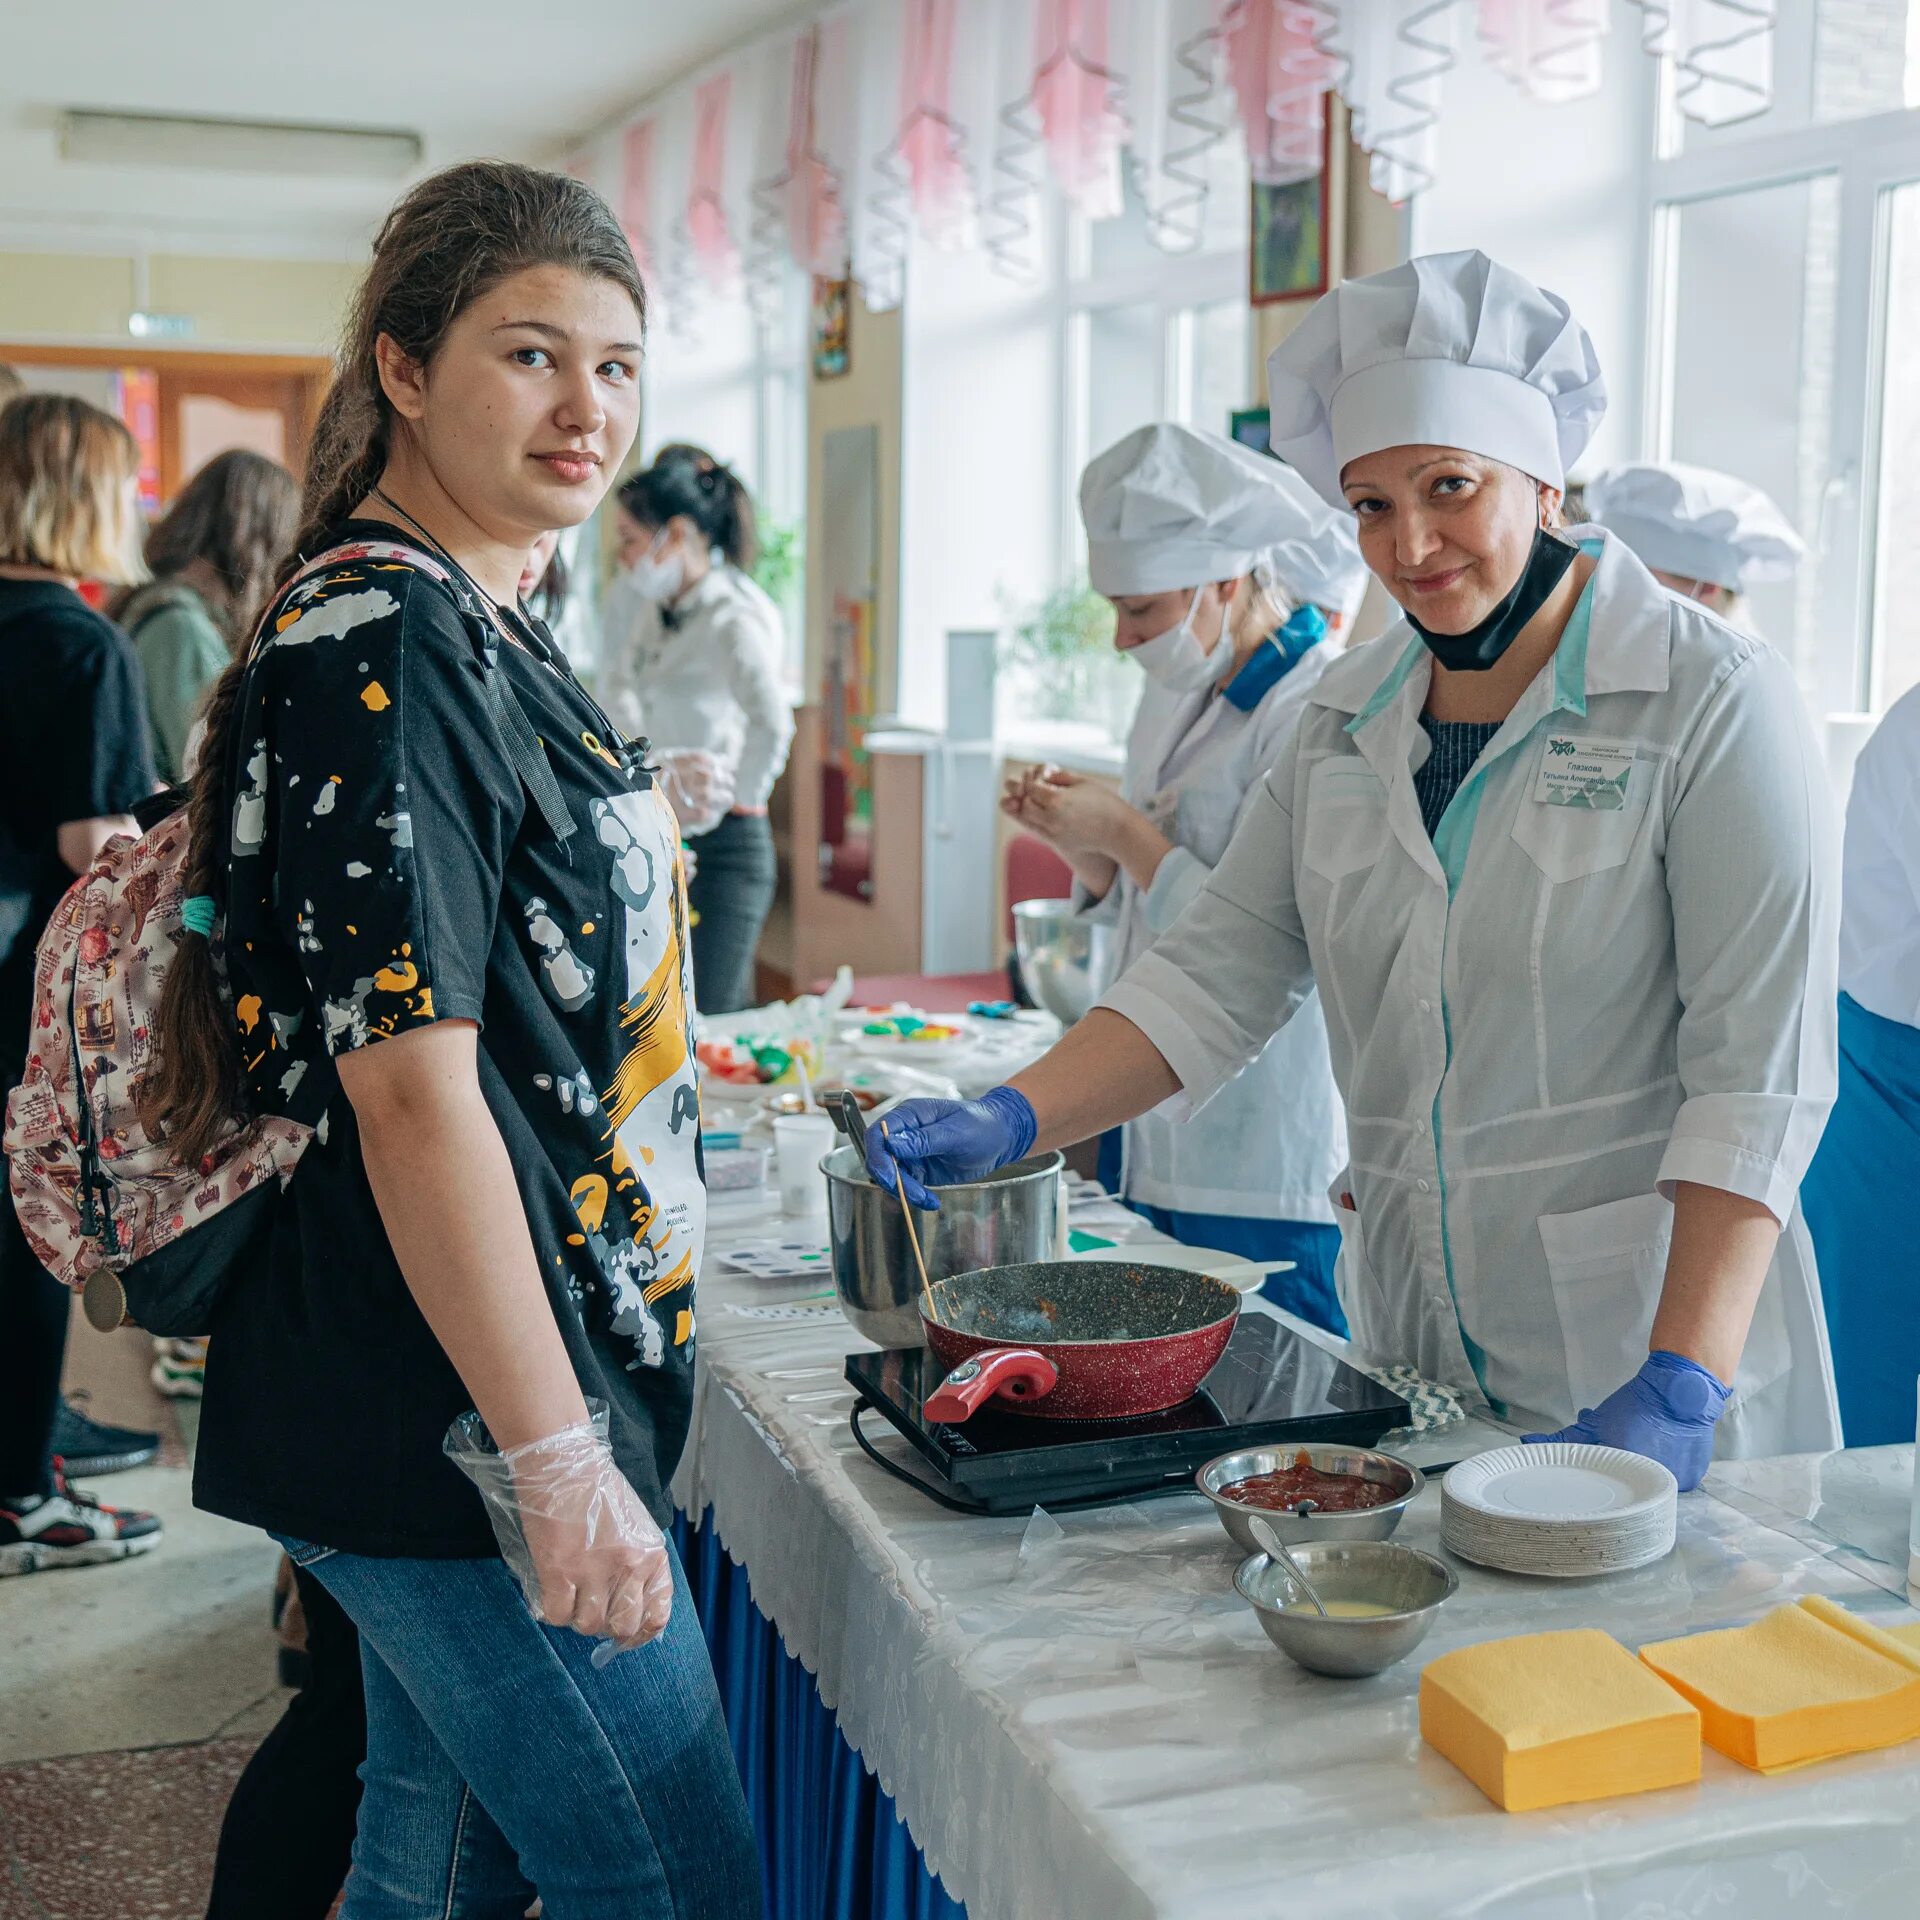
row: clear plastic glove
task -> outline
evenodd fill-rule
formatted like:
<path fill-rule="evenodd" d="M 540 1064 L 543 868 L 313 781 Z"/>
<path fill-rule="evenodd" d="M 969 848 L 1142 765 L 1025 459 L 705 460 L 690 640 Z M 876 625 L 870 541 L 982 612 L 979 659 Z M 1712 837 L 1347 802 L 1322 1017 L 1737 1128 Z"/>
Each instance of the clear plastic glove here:
<path fill-rule="evenodd" d="M 659 751 L 660 778 L 665 793 L 685 833 L 696 836 L 710 831 L 725 817 L 736 797 L 735 771 L 705 749 L 685 748 Z"/>
<path fill-rule="evenodd" d="M 673 1596 L 672 1570 L 662 1533 L 610 1454 L 606 1403 L 589 1400 L 589 1422 L 504 1451 L 497 1448 L 476 1411 L 463 1415 L 449 1428 L 443 1450 L 479 1487 L 504 1557 L 536 1618 L 603 1641 L 593 1656 L 595 1666 L 659 1636 L 670 1619 Z"/>
<path fill-rule="evenodd" d="M 1656 1349 L 1633 1378 L 1594 1408 L 1582 1410 L 1576 1422 L 1556 1432 L 1523 1436 L 1528 1443 L 1567 1441 L 1620 1448 L 1658 1460 L 1673 1473 L 1682 1492 L 1696 1488 L 1711 1463 L 1715 1428 L 1731 1392 L 1713 1373 L 1680 1354 Z"/>
<path fill-rule="evenodd" d="M 971 1181 L 1027 1155 L 1038 1132 L 1034 1111 L 1022 1093 L 1003 1085 L 970 1102 L 917 1097 L 900 1103 L 883 1116 L 886 1132 L 878 1121 L 867 1125 L 865 1155 L 869 1177 L 889 1192 L 903 1192 L 907 1200 L 924 1210 L 938 1210 L 939 1202 L 929 1185 Z"/>

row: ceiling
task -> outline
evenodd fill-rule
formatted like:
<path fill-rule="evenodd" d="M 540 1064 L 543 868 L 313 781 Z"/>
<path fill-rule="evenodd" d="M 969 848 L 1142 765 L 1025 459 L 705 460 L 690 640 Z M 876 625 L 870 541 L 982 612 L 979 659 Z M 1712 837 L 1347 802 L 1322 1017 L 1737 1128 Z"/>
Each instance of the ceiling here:
<path fill-rule="evenodd" d="M 407 129 L 422 135 L 428 169 L 482 154 L 556 163 L 570 145 L 683 73 L 801 9 L 786 0 L 550 0 L 531 6 L 524 0 L 326 0 L 319 6 L 264 0 L 20 0 L 0 10 L 0 250 L 157 250 L 312 257 L 357 257 L 402 181 L 298 177 L 68 162 L 57 151 L 56 116 L 67 107 Z"/>

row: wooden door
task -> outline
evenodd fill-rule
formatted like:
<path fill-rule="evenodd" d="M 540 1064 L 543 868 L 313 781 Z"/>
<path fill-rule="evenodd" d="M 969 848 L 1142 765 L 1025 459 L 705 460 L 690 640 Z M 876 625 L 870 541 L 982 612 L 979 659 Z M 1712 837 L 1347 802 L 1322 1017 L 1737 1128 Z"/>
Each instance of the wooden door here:
<path fill-rule="evenodd" d="M 298 474 L 303 470 L 311 421 L 311 382 L 297 374 L 242 371 L 175 370 L 161 363 L 158 369 L 162 497 L 170 500 L 209 459 L 237 447 L 261 453 Z"/>
<path fill-rule="evenodd" d="M 298 476 L 303 470 L 311 431 L 332 376 L 331 362 L 313 355 L 253 355 L 191 351 L 41 346 L 0 340 L 0 361 L 22 370 L 30 387 L 73 392 L 123 416 L 143 445 L 143 504 L 149 513 L 160 511 L 207 459 L 231 447 L 250 447 L 278 460 Z"/>

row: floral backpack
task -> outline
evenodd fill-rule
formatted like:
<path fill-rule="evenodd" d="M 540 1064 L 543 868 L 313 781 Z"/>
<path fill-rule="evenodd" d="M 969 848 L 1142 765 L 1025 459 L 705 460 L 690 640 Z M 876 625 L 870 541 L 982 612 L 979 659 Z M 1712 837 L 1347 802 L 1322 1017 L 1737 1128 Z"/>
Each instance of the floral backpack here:
<path fill-rule="evenodd" d="M 311 1129 L 274 1116 L 235 1122 L 213 1151 L 196 1166 L 185 1166 L 143 1129 L 136 1110 L 139 1081 L 153 1055 L 153 1020 L 181 932 L 189 815 L 178 806 L 139 837 L 115 836 L 65 896 L 38 943 L 28 1057 L 22 1082 L 9 1096 L 4 1137 L 14 1202 L 26 1238 L 43 1264 L 68 1286 L 81 1289 L 89 1320 L 108 1329 L 129 1318 L 161 1335 L 203 1334 L 215 1298 L 268 1221 L 264 1195 L 276 1193 L 301 1156 Z"/>
<path fill-rule="evenodd" d="M 216 1300 L 236 1274 L 262 1258 L 276 1197 L 296 1166 L 313 1130 L 280 1117 L 236 1115 L 218 1144 L 198 1165 L 185 1166 L 143 1128 L 137 1110 L 140 1079 L 153 1057 L 153 1026 L 171 961 L 190 913 L 183 887 L 190 835 L 187 808 L 175 805 L 138 837 L 114 836 L 62 899 L 37 946 L 32 1018 L 24 1076 L 7 1100 L 4 1142 L 15 1209 L 35 1256 L 59 1279 L 81 1292 L 89 1321 L 108 1330 L 130 1319 L 159 1336 L 204 1334 Z M 504 674 L 494 670 L 493 628 L 464 577 L 413 546 L 358 540 L 326 551 L 294 578 L 362 558 L 404 563 L 447 588 L 477 635 L 495 715 L 509 751 L 549 828 L 562 839 L 573 829 L 544 753 Z"/>

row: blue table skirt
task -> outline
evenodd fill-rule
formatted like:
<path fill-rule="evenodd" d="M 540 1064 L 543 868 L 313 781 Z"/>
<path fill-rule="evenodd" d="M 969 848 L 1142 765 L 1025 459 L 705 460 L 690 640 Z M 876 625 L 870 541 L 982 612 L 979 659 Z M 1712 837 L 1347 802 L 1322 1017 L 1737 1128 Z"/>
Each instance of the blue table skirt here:
<path fill-rule="evenodd" d="M 772 1624 L 751 1603 L 746 1573 L 729 1559 L 711 1526 L 676 1515 L 673 1536 L 694 1593 L 761 1854 L 767 1920 L 965 1920 L 965 1908 L 946 1893 L 905 1828 L 893 1804 L 844 1738 L 806 1669 L 784 1649 Z"/>

